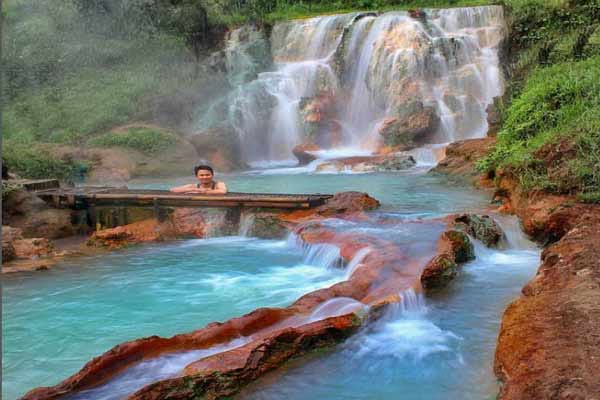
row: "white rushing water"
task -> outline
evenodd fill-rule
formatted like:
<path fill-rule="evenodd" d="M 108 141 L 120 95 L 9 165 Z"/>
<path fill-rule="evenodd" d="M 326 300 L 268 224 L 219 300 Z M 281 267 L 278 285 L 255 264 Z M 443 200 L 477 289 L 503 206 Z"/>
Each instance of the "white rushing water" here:
<path fill-rule="evenodd" d="M 295 145 L 308 141 L 316 142 L 328 152 L 344 148 L 344 155 L 370 154 L 383 144 L 379 132 L 384 122 L 422 114 L 424 110 L 436 115 L 424 139 L 426 143 L 447 143 L 462 139 L 485 137 L 488 128 L 486 108 L 504 91 L 498 56 L 498 48 L 506 34 L 502 6 L 487 6 L 441 10 L 427 10 L 418 15 L 403 12 L 343 14 L 279 23 L 273 27 L 270 42 L 273 64 L 271 70 L 258 73 L 255 80 L 237 84 L 228 101 L 227 119 L 238 135 L 244 161 L 254 167 L 277 164 L 296 164 L 292 152 Z M 248 46 L 241 35 L 232 35 L 226 52 L 232 58 L 252 67 L 257 63 L 243 56 L 232 57 Z M 427 165 L 439 159 L 437 151 L 429 149 L 413 153 L 420 163 Z M 236 77 L 240 76 L 239 68 L 233 68 L 231 72 Z"/>
<path fill-rule="evenodd" d="M 90 399 L 99 400 L 116 400 L 124 398 L 148 384 L 161 380 L 177 377 L 186 366 L 192 362 L 208 356 L 243 346 L 249 341 L 244 338 L 238 338 L 226 344 L 212 347 L 205 349 L 167 354 L 154 358 L 143 361 L 121 373 L 107 383 L 97 387 L 79 392 L 74 395 L 69 397 L 70 400 L 86 400 Z"/>

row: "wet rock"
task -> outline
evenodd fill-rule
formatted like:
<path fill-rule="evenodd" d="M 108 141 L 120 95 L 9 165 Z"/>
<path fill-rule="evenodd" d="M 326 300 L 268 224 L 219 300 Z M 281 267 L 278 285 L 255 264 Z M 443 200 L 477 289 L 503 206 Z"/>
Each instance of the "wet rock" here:
<path fill-rule="evenodd" d="M 2 258 L 4 263 L 16 259 L 35 259 L 48 256 L 54 254 L 54 246 L 47 238 L 24 238 L 21 229 L 8 226 L 2 226 Z"/>
<path fill-rule="evenodd" d="M 385 145 L 398 147 L 404 150 L 410 149 L 424 143 L 436 130 L 439 123 L 439 119 L 433 107 L 423 106 L 422 102 L 413 102 L 408 106 L 410 109 L 403 112 L 404 116 L 392 117 L 385 120 L 380 128 L 379 133 L 383 138 Z"/>
<path fill-rule="evenodd" d="M 539 191 L 531 191 L 527 192 L 523 190 L 516 179 L 503 171 L 498 171 L 496 180 L 497 188 L 494 199 L 503 203 L 499 211 L 516 214 L 521 220 L 524 231 L 535 239 L 543 243 L 550 243 L 558 240 L 582 219 L 588 218 L 594 214 L 596 206 L 577 203 L 573 196 L 561 195 L 554 195 Z"/>
<path fill-rule="evenodd" d="M 438 241 L 437 255 L 430 260 L 425 267 L 421 275 L 421 284 L 425 290 L 443 287 L 456 277 L 457 273 L 458 264 L 466 262 L 475 258 L 473 245 L 466 234 L 457 230 L 448 230 L 443 233 Z"/>
<path fill-rule="evenodd" d="M 228 172 L 239 169 L 243 167 L 239 160 L 241 160 L 241 155 L 239 138 L 232 127 L 227 125 L 220 126 L 197 132 L 190 136 L 189 140 L 195 148 L 199 157 L 204 159 L 218 171 Z"/>
<path fill-rule="evenodd" d="M 488 247 L 496 247 L 504 236 L 504 233 L 496 221 L 487 215 L 463 214 L 458 216 L 454 219 L 455 227 L 462 230 L 476 239 L 484 243 Z"/>
<path fill-rule="evenodd" d="M 500 129 L 502 122 L 501 111 L 501 106 L 503 102 L 503 97 L 496 97 L 493 101 L 486 109 L 488 128 L 487 136 L 495 136 Z"/>
<path fill-rule="evenodd" d="M 279 215 L 281 221 L 294 225 L 302 222 L 319 220 L 325 218 L 334 216 L 342 218 L 349 218 L 366 211 L 374 210 L 380 206 L 380 202 L 373 198 L 366 193 L 350 191 L 351 192 L 342 192 L 336 194 L 324 204 L 318 207 L 304 210 L 299 210 L 288 213 L 283 213 Z"/>
<path fill-rule="evenodd" d="M 445 158 L 439 162 L 437 166 L 430 171 L 432 172 L 456 176 L 468 179 L 472 181 L 480 177 L 480 172 L 477 171 L 475 163 L 489 153 L 496 143 L 494 136 L 480 139 L 472 139 L 464 140 L 452 143 L 446 147 Z"/>
<path fill-rule="evenodd" d="M 300 165 L 305 165 L 317 159 L 317 156 L 316 156 L 310 152 L 321 150 L 316 144 L 312 143 L 303 143 L 305 144 L 300 144 L 294 147 L 292 151 L 294 156 L 298 159 Z"/>
<path fill-rule="evenodd" d="M 54 251 L 54 246 L 48 239 L 44 238 L 30 238 L 26 239 L 15 240 L 13 243 L 14 251 L 15 258 L 30 259 L 43 257 L 51 255 Z"/>
<path fill-rule="evenodd" d="M 411 168 L 416 165 L 415 159 L 410 155 L 395 153 L 377 156 L 362 156 L 337 159 L 321 163 L 316 168 L 316 172 L 341 172 L 350 170 L 354 172 L 364 172 L 362 173 L 375 172 L 398 171 Z"/>
<path fill-rule="evenodd" d="M 600 262 L 600 207 L 596 207 L 577 223 L 557 242 L 546 248 L 542 254 L 542 263 L 535 277 L 523 288 L 521 296 L 510 304 L 503 316 L 495 357 L 494 371 L 503 384 L 498 398 L 502 400 L 567 399 L 595 399 L 600 391 L 600 381 L 597 374 L 600 369 Z"/>
<path fill-rule="evenodd" d="M 336 119 L 336 97 L 333 89 L 321 90 L 317 96 L 306 98 L 302 98 L 299 105 L 305 137 L 311 143 L 316 143 L 317 146 L 324 147 L 334 147 L 340 144 L 341 140 L 341 124 Z"/>
<path fill-rule="evenodd" d="M 98 231 L 92 234 L 87 245 L 99 247 L 116 248 L 140 243 L 187 238 L 200 238 L 222 236 L 236 234 L 239 223 L 239 213 L 237 209 L 223 208 L 178 208 L 164 216 L 164 220 L 159 221 L 153 218 L 142 220 L 125 225 Z"/>
<path fill-rule="evenodd" d="M 247 233 L 248 236 L 266 239 L 280 239 L 286 237 L 290 231 L 287 228 L 275 213 L 255 213 L 252 217 L 252 224 Z"/>
<path fill-rule="evenodd" d="M 238 348 L 202 359 L 187 366 L 184 370 L 183 377 L 163 381 L 149 385 L 132 395 L 128 399 L 153 399 L 166 397 L 171 398 L 187 398 L 198 397 L 216 399 L 234 395 L 247 384 L 268 372 L 280 366 L 293 357 L 300 356 L 339 343 L 356 331 L 361 324 L 361 320 L 353 314 L 337 317 L 333 317 L 295 328 L 289 328 L 275 332 L 267 337 Z"/>
<path fill-rule="evenodd" d="M 42 200 L 32 193 L 25 190 L 12 191 L 3 201 L 2 208 L 2 215 L 3 223 L 13 227 L 21 229 L 23 236 L 31 238 L 38 237 L 53 239 L 71 236 L 78 232 L 80 228 L 72 223 L 73 214 L 72 210 L 51 208 Z"/>
<path fill-rule="evenodd" d="M 376 167 L 378 171 L 397 171 L 411 168 L 416 165 L 416 161 L 413 157 L 409 155 L 394 154 L 384 158 Z"/>
<path fill-rule="evenodd" d="M 379 201 L 373 198 L 366 193 L 360 192 L 350 191 L 348 192 L 343 192 L 335 194 L 327 203 L 317 208 L 317 214 L 324 216 L 330 216 L 338 214 L 342 214 L 353 213 L 377 209 L 380 205 Z"/>
<path fill-rule="evenodd" d="M 450 254 L 442 254 L 437 256 L 436 256 L 428 263 L 421 276 L 421 282 L 424 289 L 429 289 L 445 287 L 449 282 L 455 278 L 458 272 L 458 265 Z"/>
<path fill-rule="evenodd" d="M 15 249 L 13 243 L 17 240 L 23 239 L 22 232 L 20 229 L 2 225 L 2 262 L 6 262 L 11 260 L 16 257 Z"/>

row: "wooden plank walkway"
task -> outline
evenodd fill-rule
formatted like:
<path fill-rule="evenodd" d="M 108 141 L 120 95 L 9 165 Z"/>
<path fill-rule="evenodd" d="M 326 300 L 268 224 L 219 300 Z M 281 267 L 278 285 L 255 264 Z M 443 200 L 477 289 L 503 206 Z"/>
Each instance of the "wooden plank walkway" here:
<path fill-rule="evenodd" d="M 329 194 L 284 194 L 262 193 L 241 193 L 231 192 L 224 195 L 178 194 L 163 190 L 151 190 L 105 187 L 75 187 L 71 188 L 58 188 L 35 190 L 36 195 L 57 207 L 67 207 L 79 209 L 98 206 L 138 207 L 226 207 L 298 209 L 312 208 L 323 204 L 333 196 Z"/>

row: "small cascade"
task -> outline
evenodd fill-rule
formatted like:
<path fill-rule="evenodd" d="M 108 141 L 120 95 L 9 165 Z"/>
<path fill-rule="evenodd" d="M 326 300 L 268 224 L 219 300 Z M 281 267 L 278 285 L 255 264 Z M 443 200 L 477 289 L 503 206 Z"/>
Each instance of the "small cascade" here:
<path fill-rule="evenodd" d="M 307 323 L 318 321 L 323 319 L 346 314 L 353 312 L 360 312 L 365 309 L 366 306 L 360 302 L 348 297 L 338 297 L 325 301 L 313 310 Z"/>
<path fill-rule="evenodd" d="M 327 244 L 304 244 L 303 248 L 304 252 L 304 264 L 322 266 L 326 268 L 342 268 L 344 264 L 344 261 L 341 257 L 339 248 L 333 245 Z"/>
<path fill-rule="evenodd" d="M 368 247 L 364 247 L 357 252 L 352 259 L 348 264 L 346 268 L 346 276 L 348 280 L 355 271 L 359 268 L 366 257 L 370 254 L 372 250 Z"/>
<path fill-rule="evenodd" d="M 335 268 L 340 269 L 345 266 L 345 262 L 340 254 L 340 250 L 337 246 L 322 243 L 314 244 L 307 243 L 301 240 L 298 236 L 291 232 L 286 241 L 288 246 L 293 247 L 300 248 L 303 253 L 303 264 L 317 266 L 327 268 Z"/>
<path fill-rule="evenodd" d="M 255 219 L 255 215 L 252 213 L 242 213 L 240 220 L 239 232 L 239 236 L 246 237 L 248 237 L 250 233 L 254 223 Z"/>
<path fill-rule="evenodd" d="M 427 318 L 428 311 L 423 294 L 416 292 L 411 288 L 400 293 L 402 300 L 396 304 L 391 304 L 385 315 L 374 325 L 350 341 L 349 346 L 358 358 L 376 358 L 380 363 L 384 363 L 386 358 L 421 360 L 431 354 L 451 351 L 453 342 L 461 339 L 451 332 L 443 330 Z"/>
<path fill-rule="evenodd" d="M 494 215 L 494 219 L 502 229 L 504 233 L 504 237 L 503 239 L 505 247 L 509 249 L 526 250 L 537 250 L 538 246 L 526 236 L 521 227 L 521 224 L 518 218 L 519 217 L 506 215 Z"/>
<path fill-rule="evenodd" d="M 87 390 L 82 391 L 68 398 L 71 400 L 87 400 L 91 399 L 100 400 L 116 400 L 124 398 L 145 386 L 153 382 L 174 377 L 178 375 L 188 364 L 206 357 L 242 346 L 249 341 L 245 338 L 238 338 L 226 344 L 214 346 L 210 348 L 206 349 L 167 354 L 154 358 L 143 361 L 111 379 L 106 383 L 100 386 Z"/>

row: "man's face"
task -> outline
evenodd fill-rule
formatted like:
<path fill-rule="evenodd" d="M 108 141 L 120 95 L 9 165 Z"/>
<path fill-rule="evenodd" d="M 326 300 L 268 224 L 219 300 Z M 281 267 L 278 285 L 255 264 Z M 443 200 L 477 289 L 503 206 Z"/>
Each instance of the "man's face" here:
<path fill-rule="evenodd" d="M 208 170 L 199 169 L 197 173 L 197 178 L 202 184 L 206 184 L 211 182 L 213 178 L 213 174 Z"/>

